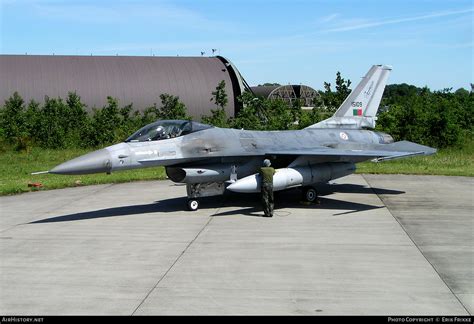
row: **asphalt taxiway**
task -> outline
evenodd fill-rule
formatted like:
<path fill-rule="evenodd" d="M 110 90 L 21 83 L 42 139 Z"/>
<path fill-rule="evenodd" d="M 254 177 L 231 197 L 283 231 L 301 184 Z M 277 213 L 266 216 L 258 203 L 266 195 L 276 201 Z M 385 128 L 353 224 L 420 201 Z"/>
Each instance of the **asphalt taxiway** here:
<path fill-rule="evenodd" d="M 67 314 L 157 315 L 164 314 L 234 314 L 409 315 L 466 315 L 474 313 L 474 247 L 473 178 L 457 177 L 382 175 L 353 175 L 338 180 L 332 185 L 320 186 L 321 204 L 309 205 L 300 203 L 297 190 L 277 194 L 275 217 L 264 218 L 257 195 L 232 195 L 204 200 L 197 212 L 185 211 L 185 187 L 166 181 L 139 182 L 113 185 L 103 185 L 36 192 L 0 198 L 0 314 L 44 315 Z"/>

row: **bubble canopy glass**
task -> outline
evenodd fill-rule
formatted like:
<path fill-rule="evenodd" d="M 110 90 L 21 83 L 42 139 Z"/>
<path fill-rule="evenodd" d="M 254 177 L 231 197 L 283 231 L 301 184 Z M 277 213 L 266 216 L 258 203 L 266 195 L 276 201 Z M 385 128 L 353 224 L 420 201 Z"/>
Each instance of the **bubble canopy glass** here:
<path fill-rule="evenodd" d="M 207 125 L 192 121 L 184 120 L 161 120 L 145 126 L 126 139 L 125 142 L 141 142 L 161 140 L 182 136 L 188 134 L 206 129 L 212 128 L 214 126 Z"/>

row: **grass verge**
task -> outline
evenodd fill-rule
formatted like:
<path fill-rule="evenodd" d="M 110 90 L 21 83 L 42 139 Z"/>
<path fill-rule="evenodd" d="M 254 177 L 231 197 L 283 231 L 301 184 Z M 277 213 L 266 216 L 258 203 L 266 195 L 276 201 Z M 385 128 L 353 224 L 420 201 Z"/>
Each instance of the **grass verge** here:
<path fill-rule="evenodd" d="M 91 151 L 79 149 L 51 150 L 36 148 L 32 148 L 30 152 L 16 152 L 11 150 L 0 153 L 0 195 L 8 195 L 31 191 L 54 189 L 96 184 L 119 183 L 141 180 L 154 180 L 166 178 L 165 171 L 163 167 L 123 171 L 110 174 L 76 175 L 69 176 L 48 174 L 38 175 L 31 175 L 31 172 L 50 170 L 55 166 L 63 162 Z M 41 183 L 42 188 L 29 187 L 28 184 Z"/>

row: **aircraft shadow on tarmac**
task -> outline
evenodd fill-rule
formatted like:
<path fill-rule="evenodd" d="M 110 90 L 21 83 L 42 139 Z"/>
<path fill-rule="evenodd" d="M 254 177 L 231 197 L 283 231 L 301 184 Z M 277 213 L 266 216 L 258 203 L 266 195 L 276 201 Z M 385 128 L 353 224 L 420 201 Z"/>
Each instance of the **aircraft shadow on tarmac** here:
<path fill-rule="evenodd" d="M 349 184 L 334 184 L 330 185 L 318 185 L 317 189 L 320 197 L 319 204 L 309 204 L 301 202 L 301 193 L 299 189 L 294 189 L 275 193 L 275 214 L 278 215 L 278 210 L 284 208 L 295 208 L 339 210 L 344 211 L 333 215 L 336 216 L 385 207 L 334 199 L 324 197 L 336 192 L 345 193 L 376 194 L 395 195 L 405 193 L 402 191 L 373 188 L 359 185 Z M 187 197 L 178 197 L 176 198 L 166 199 L 147 204 L 117 207 L 64 215 L 52 217 L 31 222 L 28 224 L 48 223 L 74 221 L 91 219 L 154 213 L 180 212 L 185 209 Z M 201 198 L 201 209 L 217 209 L 223 207 L 236 207 L 239 208 L 214 214 L 211 216 L 224 216 L 239 215 L 260 217 L 263 215 L 259 194 L 237 194 L 233 193 L 222 196 Z"/>

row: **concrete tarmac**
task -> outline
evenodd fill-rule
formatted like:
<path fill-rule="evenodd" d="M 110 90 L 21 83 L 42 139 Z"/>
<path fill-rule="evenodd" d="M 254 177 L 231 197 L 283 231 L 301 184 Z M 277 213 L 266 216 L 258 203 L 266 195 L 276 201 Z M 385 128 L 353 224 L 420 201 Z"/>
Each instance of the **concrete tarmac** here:
<path fill-rule="evenodd" d="M 83 187 L 38 192 L 0 198 L 0 314 L 45 315 L 68 314 L 152 315 L 171 314 L 199 314 L 406 315 L 466 315 L 474 313 L 474 264 L 473 178 L 418 176 L 352 175 L 320 187 L 321 203 L 310 205 L 300 203 L 298 190 L 277 193 L 275 217 L 263 218 L 258 195 L 230 195 L 205 199 L 197 212 L 185 211 L 185 187 L 166 181 L 143 182 Z"/>

